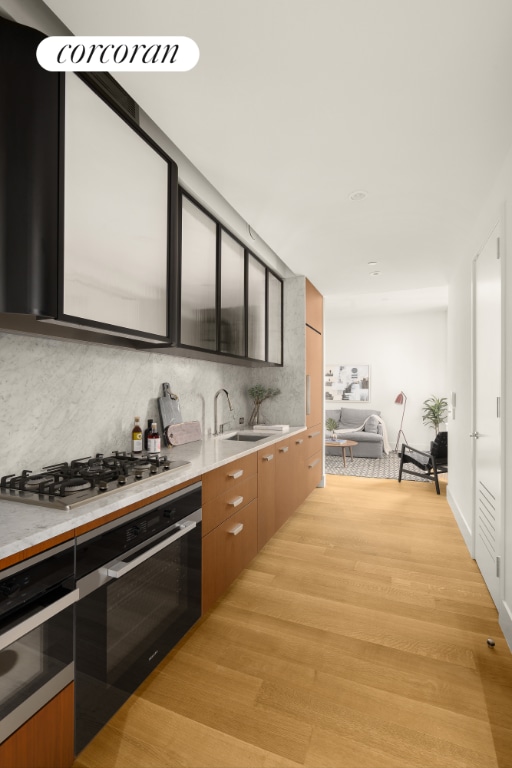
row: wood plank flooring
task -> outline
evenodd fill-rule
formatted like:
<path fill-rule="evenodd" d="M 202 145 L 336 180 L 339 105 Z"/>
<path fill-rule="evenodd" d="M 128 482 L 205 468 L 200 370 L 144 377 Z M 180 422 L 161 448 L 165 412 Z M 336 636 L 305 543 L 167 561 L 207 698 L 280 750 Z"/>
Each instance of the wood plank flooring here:
<path fill-rule="evenodd" d="M 407 768 L 512 768 L 512 656 L 499 628 L 496 611 L 475 562 L 469 556 L 444 495 L 437 496 L 431 484 L 330 476 L 326 489 L 316 489 L 298 511 L 271 540 L 198 627 L 167 658 L 79 756 L 73 768 Z M 487 648 L 487 637 L 495 638 L 495 649 Z"/>

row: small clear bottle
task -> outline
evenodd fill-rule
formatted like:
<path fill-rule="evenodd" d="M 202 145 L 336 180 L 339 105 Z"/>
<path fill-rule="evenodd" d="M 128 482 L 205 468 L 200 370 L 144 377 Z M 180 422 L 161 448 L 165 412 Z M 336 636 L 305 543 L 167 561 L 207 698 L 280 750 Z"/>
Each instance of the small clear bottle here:
<path fill-rule="evenodd" d="M 134 426 L 132 430 L 132 453 L 137 454 L 142 453 L 143 440 L 143 436 L 142 429 L 140 423 L 140 417 L 135 417 L 135 421 Z"/>
<path fill-rule="evenodd" d="M 156 422 L 152 422 L 151 431 L 148 437 L 148 447 L 147 449 L 149 453 L 159 453 L 161 449 L 161 441 L 160 436 L 157 430 L 157 426 Z"/>

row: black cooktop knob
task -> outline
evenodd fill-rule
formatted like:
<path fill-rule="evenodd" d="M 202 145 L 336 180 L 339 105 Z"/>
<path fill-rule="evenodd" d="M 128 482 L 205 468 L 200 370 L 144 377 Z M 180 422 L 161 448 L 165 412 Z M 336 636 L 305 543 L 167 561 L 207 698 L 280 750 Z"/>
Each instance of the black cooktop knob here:
<path fill-rule="evenodd" d="M 100 492 L 103 492 L 107 490 L 108 488 L 107 482 L 102 480 L 102 481 L 99 482 L 99 486 L 98 487 Z"/>
<path fill-rule="evenodd" d="M 126 484 L 126 481 L 127 479 L 125 475 L 119 475 L 117 482 L 118 482 L 118 485 L 122 485 Z"/>
<path fill-rule="evenodd" d="M 158 468 L 156 465 L 152 464 L 151 467 L 150 472 L 153 476 L 154 475 L 158 473 Z"/>
<path fill-rule="evenodd" d="M 141 470 L 137 470 L 135 473 L 135 479 L 138 480 L 142 479 L 143 475 L 142 471 Z"/>

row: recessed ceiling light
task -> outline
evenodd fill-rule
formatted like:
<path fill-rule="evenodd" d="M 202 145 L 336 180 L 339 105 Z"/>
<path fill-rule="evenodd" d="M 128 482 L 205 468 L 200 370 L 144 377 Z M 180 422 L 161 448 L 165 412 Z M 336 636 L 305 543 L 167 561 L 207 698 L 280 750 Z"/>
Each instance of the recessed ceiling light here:
<path fill-rule="evenodd" d="M 377 262 L 375 261 L 369 261 L 368 264 L 369 266 L 373 266 L 377 265 Z"/>
<path fill-rule="evenodd" d="M 349 199 L 352 201 L 359 201 L 363 200 L 367 197 L 368 193 L 366 191 L 362 190 L 354 190 L 356 191 L 352 191 L 349 195 Z"/>
<path fill-rule="evenodd" d="M 377 270 L 375 271 L 370 272 L 370 276 L 376 276 L 380 275 L 380 271 Z"/>

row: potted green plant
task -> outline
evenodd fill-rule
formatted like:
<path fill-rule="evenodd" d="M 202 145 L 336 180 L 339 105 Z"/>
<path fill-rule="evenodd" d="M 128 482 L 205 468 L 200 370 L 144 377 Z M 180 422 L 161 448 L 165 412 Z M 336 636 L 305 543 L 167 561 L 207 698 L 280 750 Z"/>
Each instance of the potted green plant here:
<path fill-rule="evenodd" d="M 339 427 L 338 423 L 334 418 L 330 417 L 329 419 L 328 417 L 325 423 L 326 429 L 330 431 L 331 433 L 332 440 L 335 440 L 336 438 L 335 430 Z"/>
<path fill-rule="evenodd" d="M 249 425 L 252 426 L 259 423 L 261 403 L 267 399 L 272 398 L 280 394 L 280 389 L 278 388 L 266 387 L 260 384 L 258 384 L 248 389 L 249 395 L 253 401 L 253 409 L 249 421 Z"/>
<path fill-rule="evenodd" d="M 435 430 L 436 436 L 439 432 L 439 425 L 445 421 L 448 414 L 448 405 L 447 398 L 439 398 L 435 396 L 432 396 L 423 402 L 423 423 L 433 427 Z"/>

